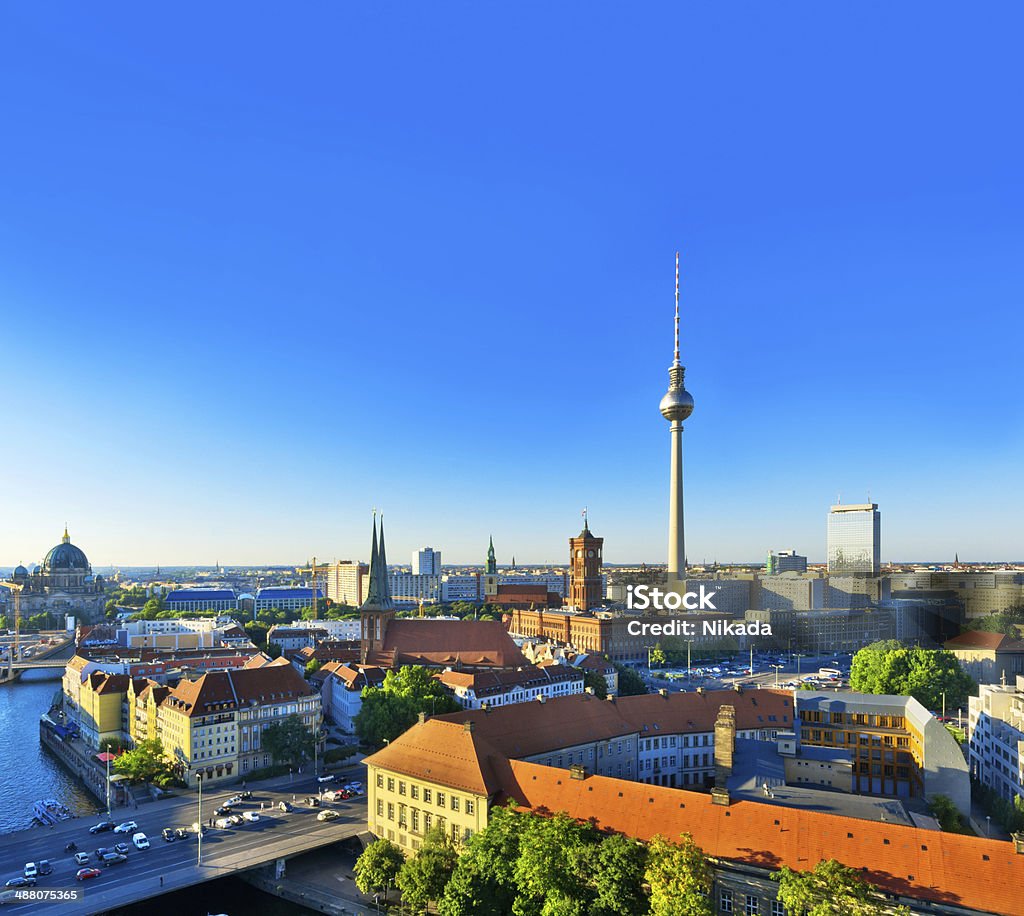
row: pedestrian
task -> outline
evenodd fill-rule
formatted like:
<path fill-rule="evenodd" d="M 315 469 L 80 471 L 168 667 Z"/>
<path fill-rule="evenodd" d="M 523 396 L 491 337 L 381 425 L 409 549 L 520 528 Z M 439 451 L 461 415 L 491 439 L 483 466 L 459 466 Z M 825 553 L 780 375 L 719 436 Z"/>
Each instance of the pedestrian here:
<path fill-rule="evenodd" d="M 160 885 L 162 888 L 164 884 L 164 880 L 163 876 L 160 876 Z"/>

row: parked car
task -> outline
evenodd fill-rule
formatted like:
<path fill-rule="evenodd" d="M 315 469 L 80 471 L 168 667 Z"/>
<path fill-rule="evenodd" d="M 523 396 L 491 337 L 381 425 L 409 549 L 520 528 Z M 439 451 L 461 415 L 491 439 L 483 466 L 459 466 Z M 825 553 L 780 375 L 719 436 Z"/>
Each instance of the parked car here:
<path fill-rule="evenodd" d="M 102 873 L 100 869 L 93 867 L 85 867 L 79 869 L 76 873 L 76 880 L 81 882 L 87 880 L 100 877 Z"/>
<path fill-rule="evenodd" d="M 233 809 L 228 805 L 223 805 L 217 808 L 216 808 L 214 812 L 215 816 L 226 816 L 231 814 Z"/>
<path fill-rule="evenodd" d="M 328 774 L 326 775 L 318 776 L 317 779 L 318 783 L 327 783 L 335 781 L 335 776 L 332 774 Z"/>
<path fill-rule="evenodd" d="M 240 826 L 244 824 L 244 819 L 242 815 L 238 814 L 232 814 L 228 819 L 233 826 Z"/>
<path fill-rule="evenodd" d="M 219 829 L 229 829 L 234 825 L 231 817 L 222 817 L 216 819 L 214 822 L 214 826 Z"/>
<path fill-rule="evenodd" d="M 176 839 L 176 835 L 174 830 L 170 828 L 164 828 L 161 833 L 162 838 L 166 842 L 172 842 Z"/>
<path fill-rule="evenodd" d="M 304 799 L 304 803 L 309 807 L 319 807 L 320 801 L 318 797 L 314 796 L 309 796 Z"/>
<path fill-rule="evenodd" d="M 75 854 L 74 859 L 75 864 L 79 866 L 83 866 L 89 863 L 89 853 L 85 852 L 80 852 Z"/>
<path fill-rule="evenodd" d="M 278 805 L 279 809 L 283 812 L 290 812 L 293 810 L 292 806 L 289 802 L 285 801 L 281 801 Z"/>
<path fill-rule="evenodd" d="M 27 878 L 23 876 L 18 876 L 9 880 L 5 883 L 5 887 L 12 888 L 28 887 L 35 886 L 36 882 L 36 878 Z"/>
<path fill-rule="evenodd" d="M 150 849 L 150 843 L 144 832 L 139 832 L 133 835 L 133 843 L 138 850 Z"/>
<path fill-rule="evenodd" d="M 95 834 L 116 829 L 116 825 L 111 821 L 103 821 L 89 828 L 90 834 Z"/>
<path fill-rule="evenodd" d="M 243 801 L 241 795 L 235 795 L 228 799 L 224 804 L 227 806 L 231 806 L 239 804 Z"/>
<path fill-rule="evenodd" d="M 240 795 L 241 800 L 249 800 L 253 798 L 253 792 L 246 790 L 248 791 L 243 791 Z"/>
<path fill-rule="evenodd" d="M 25 864 L 23 872 L 25 878 L 34 879 L 38 877 L 39 873 L 37 865 L 33 861 Z"/>
<path fill-rule="evenodd" d="M 242 814 L 243 819 L 248 822 L 258 822 L 260 819 L 260 814 L 254 811 L 247 811 Z"/>
<path fill-rule="evenodd" d="M 317 815 L 317 821 L 328 821 L 340 818 L 341 814 L 337 811 L 330 809 L 321 810 Z"/>
<path fill-rule="evenodd" d="M 121 834 L 131 833 L 138 830 L 138 826 L 136 822 L 132 821 L 126 821 L 114 827 L 114 832 Z"/>

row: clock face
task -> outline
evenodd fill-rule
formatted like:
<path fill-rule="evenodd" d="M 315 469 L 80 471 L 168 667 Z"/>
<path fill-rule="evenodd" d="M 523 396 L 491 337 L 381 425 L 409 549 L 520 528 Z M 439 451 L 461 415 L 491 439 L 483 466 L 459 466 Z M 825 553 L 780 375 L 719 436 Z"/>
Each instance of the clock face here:
<path fill-rule="evenodd" d="M 587 553 L 588 557 L 593 557 L 594 555 L 594 551 L 589 549 Z"/>

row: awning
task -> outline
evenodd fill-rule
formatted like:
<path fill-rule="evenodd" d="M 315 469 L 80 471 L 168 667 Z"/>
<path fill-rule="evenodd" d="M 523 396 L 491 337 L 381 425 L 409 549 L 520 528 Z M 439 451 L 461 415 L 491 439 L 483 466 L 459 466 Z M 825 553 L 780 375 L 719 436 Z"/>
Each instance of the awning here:
<path fill-rule="evenodd" d="M 112 762 L 117 759 L 116 755 L 112 754 L 108 752 L 103 752 L 94 755 L 101 763 Z"/>

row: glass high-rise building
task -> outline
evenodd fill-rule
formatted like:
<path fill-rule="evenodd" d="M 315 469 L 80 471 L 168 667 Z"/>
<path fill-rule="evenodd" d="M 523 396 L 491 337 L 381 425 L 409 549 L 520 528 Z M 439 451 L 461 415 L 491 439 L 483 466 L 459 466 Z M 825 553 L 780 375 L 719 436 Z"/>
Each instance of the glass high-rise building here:
<path fill-rule="evenodd" d="M 880 515 L 877 504 L 832 505 L 828 518 L 827 541 L 828 573 L 838 575 L 878 576 L 880 572 Z"/>

